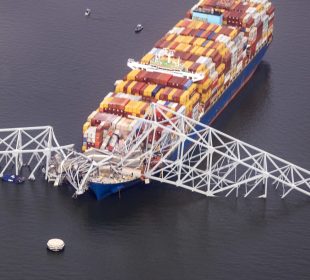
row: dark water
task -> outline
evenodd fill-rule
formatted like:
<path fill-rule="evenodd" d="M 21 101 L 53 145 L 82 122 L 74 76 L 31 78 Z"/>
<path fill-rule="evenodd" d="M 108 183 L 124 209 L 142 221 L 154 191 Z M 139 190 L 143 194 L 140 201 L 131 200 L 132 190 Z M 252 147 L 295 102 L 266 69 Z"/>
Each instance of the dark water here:
<path fill-rule="evenodd" d="M 0 279 L 233 279 L 310 279 L 309 198 L 291 196 L 286 200 L 280 200 L 277 194 L 272 192 L 266 201 L 254 198 L 242 199 L 208 199 L 196 194 L 162 185 L 143 186 L 123 193 L 121 199 L 113 196 L 99 203 L 89 193 L 76 200 L 71 199 L 72 190 L 65 187 L 56 189 L 41 180 L 22 186 L 0 185 Z M 138 1 L 68 0 L 0 0 L 0 127 L 9 127 L 52 124 L 61 143 L 80 143 L 82 122 L 112 87 L 114 81 L 127 73 L 126 62 L 128 57 L 139 58 L 181 17 L 195 1 L 142 0 Z M 227 133 L 272 152 L 304 167 L 310 169 L 310 150 L 309 35 L 309 0 L 275 0 L 277 11 L 275 40 L 263 62 L 248 85 L 214 125 Z M 46 240 L 55 236 L 63 238 L 67 244 L 65 252 L 60 255 L 49 254 L 45 249 Z M 133 27 L 141 22 L 146 28 L 141 34 L 133 35 Z M 93 9 L 91 19 L 84 18 L 83 13 L 86 7 Z"/>

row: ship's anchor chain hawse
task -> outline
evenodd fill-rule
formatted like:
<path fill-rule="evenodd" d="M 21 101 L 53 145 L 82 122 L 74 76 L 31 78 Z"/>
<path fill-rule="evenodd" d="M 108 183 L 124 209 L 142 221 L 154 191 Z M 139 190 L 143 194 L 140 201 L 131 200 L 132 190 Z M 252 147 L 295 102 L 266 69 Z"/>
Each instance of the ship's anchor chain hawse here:
<path fill-rule="evenodd" d="M 0 129 L 0 176 L 13 169 L 17 175 L 23 172 L 23 167 L 27 166 L 30 170 L 29 179 L 35 180 L 34 174 L 41 168 L 45 173 L 45 179 L 52 182 L 57 186 L 65 182 L 73 186 L 75 190 L 74 196 L 80 195 L 87 191 L 89 182 L 99 174 L 102 168 L 110 168 L 110 173 L 116 176 L 122 176 L 125 170 L 134 166 L 141 173 L 141 179 L 148 183 L 151 180 L 162 182 L 205 195 L 209 197 L 234 195 L 247 197 L 252 194 L 261 198 L 267 198 L 269 192 L 274 188 L 283 199 L 293 191 L 310 197 L 310 171 L 307 170 L 260 149 L 158 104 L 151 104 L 150 110 L 144 118 L 135 118 L 139 121 L 127 138 L 122 148 L 110 152 L 93 149 L 83 154 L 74 150 L 72 145 L 60 146 L 56 138 L 52 126 L 38 127 Z M 159 138 L 155 136 L 158 130 L 162 131 Z M 160 114 L 160 121 L 156 118 Z"/>

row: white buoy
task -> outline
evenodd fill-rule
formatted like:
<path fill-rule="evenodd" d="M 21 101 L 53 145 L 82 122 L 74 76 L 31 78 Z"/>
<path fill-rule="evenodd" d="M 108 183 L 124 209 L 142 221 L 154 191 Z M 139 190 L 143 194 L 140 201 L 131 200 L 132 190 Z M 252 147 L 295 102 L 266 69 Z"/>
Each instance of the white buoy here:
<path fill-rule="evenodd" d="M 50 239 L 47 243 L 47 248 L 50 250 L 54 252 L 58 252 L 63 250 L 65 246 L 65 244 L 63 240 L 59 239 Z"/>

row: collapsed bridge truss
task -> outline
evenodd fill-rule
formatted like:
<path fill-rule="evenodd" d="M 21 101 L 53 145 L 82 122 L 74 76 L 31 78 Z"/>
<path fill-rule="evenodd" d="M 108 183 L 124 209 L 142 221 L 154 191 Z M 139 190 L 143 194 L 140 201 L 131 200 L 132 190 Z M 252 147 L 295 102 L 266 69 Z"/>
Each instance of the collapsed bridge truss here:
<path fill-rule="evenodd" d="M 148 143 L 145 149 L 144 160 L 146 164 L 145 171 L 145 177 L 154 180 L 170 184 L 211 197 L 219 195 L 229 196 L 233 193 L 237 196 L 241 194 L 246 197 L 253 193 L 262 198 L 266 198 L 272 186 L 281 190 L 281 197 L 284 198 L 293 191 L 310 196 L 310 172 L 298 166 L 210 127 L 197 121 L 172 111 L 161 105 L 152 104 L 152 110 L 151 117 L 147 119 L 140 119 L 138 136 L 131 137 L 127 141 L 127 149 L 125 158 L 130 156 L 130 151 L 134 151 L 143 143 Z M 156 134 L 160 129 L 162 136 L 156 141 Z M 160 115 L 160 122 L 156 119 Z"/>
<path fill-rule="evenodd" d="M 9 129 L 0 129 L 0 177 L 14 168 L 15 174 L 19 174 L 23 166 L 31 166 L 31 172 L 28 179 L 35 179 L 34 175 L 41 165 L 45 170 L 45 178 L 50 181 L 54 181 L 54 185 L 60 185 L 64 179 L 74 187 L 76 196 L 82 194 L 88 189 L 88 182 L 99 174 L 100 167 L 109 166 L 114 173 L 120 172 L 132 164 L 133 157 L 138 157 L 139 166 L 135 167 L 141 169 L 144 179 L 158 181 L 179 187 L 211 197 L 222 195 L 226 196 L 233 195 L 247 197 L 252 194 L 265 199 L 272 188 L 279 189 L 282 199 L 293 191 L 310 197 L 310 171 L 307 170 L 208 126 L 158 104 L 152 104 L 147 118 L 138 118 L 137 125 L 127 138 L 122 148 L 109 153 L 94 149 L 88 153 L 82 154 L 73 150 L 73 145 L 60 146 L 56 138 L 52 126 Z"/>

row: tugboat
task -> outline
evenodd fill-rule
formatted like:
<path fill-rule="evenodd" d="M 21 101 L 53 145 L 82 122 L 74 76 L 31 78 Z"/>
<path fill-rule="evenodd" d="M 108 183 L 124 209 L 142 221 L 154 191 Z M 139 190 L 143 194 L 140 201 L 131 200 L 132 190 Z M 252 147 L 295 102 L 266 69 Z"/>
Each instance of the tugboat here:
<path fill-rule="evenodd" d="M 144 29 L 143 28 L 142 24 L 138 24 L 135 29 L 135 33 L 139 33 L 140 32 Z"/>
<path fill-rule="evenodd" d="M 8 175 L 3 175 L 2 180 L 2 181 L 16 184 L 20 184 L 25 182 L 25 178 L 20 176 L 11 174 L 6 174 Z"/>
<path fill-rule="evenodd" d="M 87 8 L 85 12 L 85 16 L 87 17 L 90 16 L 91 12 L 91 9 Z"/>

